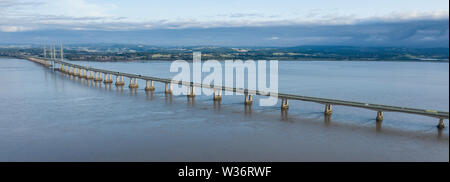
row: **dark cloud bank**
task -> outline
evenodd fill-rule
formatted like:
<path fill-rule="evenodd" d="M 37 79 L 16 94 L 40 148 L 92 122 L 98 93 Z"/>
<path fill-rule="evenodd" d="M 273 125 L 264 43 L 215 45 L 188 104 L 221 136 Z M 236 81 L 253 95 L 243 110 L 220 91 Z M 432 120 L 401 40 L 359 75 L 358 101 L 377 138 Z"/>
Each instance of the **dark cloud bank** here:
<path fill-rule="evenodd" d="M 364 22 L 351 25 L 298 25 L 284 26 L 250 27 L 210 28 L 163 29 L 147 30 L 112 31 L 96 30 L 43 30 L 19 32 L 0 32 L 0 44 L 47 44 L 59 41 L 66 44 L 87 43 L 113 43 L 142 44 L 160 46 L 181 46 L 204 45 L 229 46 L 287 46 L 310 45 L 335 45 L 358 46 L 383 46 L 406 47 L 449 47 L 449 19 L 443 20 L 420 20 L 397 22 Z"/>

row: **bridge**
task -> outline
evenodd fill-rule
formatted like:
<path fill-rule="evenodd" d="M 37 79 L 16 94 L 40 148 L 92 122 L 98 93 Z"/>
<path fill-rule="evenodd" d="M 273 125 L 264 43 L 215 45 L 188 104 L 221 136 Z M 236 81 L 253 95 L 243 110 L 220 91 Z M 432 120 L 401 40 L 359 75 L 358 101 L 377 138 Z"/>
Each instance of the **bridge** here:
<path fill-rule="evenodd" d="M 222 98 L 221 92 L 226 91 L 245 94 L 244 103 L 246 105 L 251 105 L 253 101 L 252 95 L 271 96 L 277 96 L 281 101 L 281 110 L 289 110 L 289 100 L 295 100 L 318 103 L 325 105 L 324 113 L 327 117 L 332 114 L 332 106 L 336 105 L 360 108 L 372 110 L 376 112 L 376 118 L 377 122 L 383 121 L 383 112 L 396 112 L 420 115 L 436 118 L 439 120 L 437 127 L 440 128 L 445 128 L 444 119 L 449 119 L 449 112 L 438 111 L 434 110 L 403 107 L 366 103 L 349 101 L 297 95 L 281 93 L 258 91 L 260 90 L 253 90 L 213 85 L 207 85 L 199 83 L 181 81 L 164 78 L 153 77 L 134 74 L 101 69 L 83 66 L 64 61 L 62 51 L 60 51 L 60 60 L 56 59 L 55 47 L 52 47 L 50 61 L 46 57 L 46 53 L 44 48 L 44 57 L 30 56 L 23 57 L 24 58 L 61 72 L 67 74 L 77 77 L 98 82 L 102 81 L 106 84 L 113 84 L 112 75 L 115 77 L 115 86 L 125 86 L 124 77 L 129 79 L 129 88 L 138 88 L 138 79 L 146 81 L 145 91 L 151 91 L 155 90 L 154 86 L 154 82 L 165 83 L 165 94 L 172 94 L 172 84 L 184 85 L 188 87 L 188 97 L 195 97 L 194 87 L 209 88 L 214 90 L 213 101 L 220 101 Z"/>

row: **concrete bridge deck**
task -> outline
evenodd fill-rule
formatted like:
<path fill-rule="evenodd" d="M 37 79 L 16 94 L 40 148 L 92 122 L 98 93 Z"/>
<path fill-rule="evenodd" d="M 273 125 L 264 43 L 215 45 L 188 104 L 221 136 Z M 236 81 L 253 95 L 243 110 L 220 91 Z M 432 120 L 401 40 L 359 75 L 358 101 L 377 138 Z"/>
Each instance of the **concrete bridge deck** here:
<path fill-rule="evenodd" d="M 352 107 L 362 108 L 377 111 L 377 121 L 383 120 L 383 112 L 397 112 L 413 114 L 439 118 L 439 122 L 438 127 L 443 129 L 444 125 L 443 120 L 449 118 L 449 112 L 438 111 L 434 110 L 403 107 L 357 102 L 314 97 L 272 92 L 266 92 L 255 90 L 241 89 L 222 86 L 209 85 L 201 84 L 202 83 L 185 82 L 164 78 L 153 77 L 107 70 L 88 67 L 57 60 L 53 60 L 55 64 L 62 66 L 100 73 L 107 75 L 112 75 L 130 78 L 130 83 L 134 79 L 139 79 L 148 81 L 154 81 L 164 83 L 166 84 L 166 92 L 168 84 L 178 84 L 190 87 L 195 87 L 210 88 L 216 90 L 235 92 L 245 94 L 245 101 L 251 104 L 251 95 L 275 96 L 282 99 L 282 109 L 287 109 L 288 105 L 287 100 L 297 100 L 317 103 L 325 105 L 325 114 L 331 114 L 331 105 L 338 105 Z M 28 57 L 27 59 L 44 65 L 49 66 L 47 62 L 41 58 L 33 57 Z M 216 94 L 214 98 L 216 100 Z"/>

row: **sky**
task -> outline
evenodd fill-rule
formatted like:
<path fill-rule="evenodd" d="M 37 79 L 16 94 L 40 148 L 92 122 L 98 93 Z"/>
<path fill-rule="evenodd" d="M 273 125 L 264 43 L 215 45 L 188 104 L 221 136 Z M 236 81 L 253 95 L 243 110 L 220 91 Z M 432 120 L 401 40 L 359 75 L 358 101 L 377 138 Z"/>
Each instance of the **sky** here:
<path fill-rule="evenodd" d="M 415 40 L 414 45 L 421 45 L 420 40 L 425 41 L 425 45 L 433 45 L 432 40 L 448 44 L 448 34 L 449 0 L 382 0 L 372 1 L 350 0 L 316 0 L 312 1 L 292 0 L 278 0 L 274 1 L 254 0 L 192 0 L 188 1 L 175 0 L 156 1 L 152 0 L 14 0 L 0 0 L 0 43 L 16 43 L 47 41 L 52 41 L 57 38 L 61 41 L 75 42 L 69 36 L 82 36 L 76 42 L 89 42 L 89 35 L 107 32 L 113 36 L 119 34 L 126 38 L 125 34 L 145 36 L 146 44 L 163 44 L 167 42 L 176 45 L 210 44 L 229 45 L 246 45 L 242 39 L 252 34 L 244 31 L 251 29 L 262 36 L 253 38 L 247 45 L 263 45 L 286 46 L 309 44 L 353 44 L 359 41 L 353 34 L 360 34 L 359 30 L 365 33 L 364 40 L 379 40 L 398 35 L 388 35 L 397 32 L 394 27 L 406 26 L 408 34 Z M 219 41 L 197 40 L 202 39 L 201 32 L 216 36 Z M 375 42 L 374 45 L 395 45 L 395 40 L 386 40 L 386 43 Z M 66 33 L 67 37 L 59 37 L 51 38 L 49 32 L 62 34 Z M 163 36 L 176 36 L 180 38 L 178 42 Z M 106 38 L 94 40 L 98 42 L 109 42 Z M 133 43 L 122 39 L 115 42 Z M 162 36 L 155 42 L 155 34 Z M 405 45 L 411 45 L 410 41 L 403 41 Z M 140 40 L 136 37 L 130 37 L 131 40 Z M 163 30 L 167 30 L 168 34 L 164 34 Z M 415 26 L 416 30 L 409 30 Z M 360 29 L 369 27 L 373 29 Z"/>

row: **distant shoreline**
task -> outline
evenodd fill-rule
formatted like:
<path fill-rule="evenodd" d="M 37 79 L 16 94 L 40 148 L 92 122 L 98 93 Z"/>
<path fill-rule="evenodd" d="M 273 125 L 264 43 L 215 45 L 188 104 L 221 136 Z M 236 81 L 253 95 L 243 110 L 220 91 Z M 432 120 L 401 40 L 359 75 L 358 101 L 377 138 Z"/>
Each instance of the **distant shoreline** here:
<path fill-rule="evenodd" d="M 345 62 L 415 62 L 434 63 L 449 63 L 449 60 L 331 60 L 315 59 L 312 59 L 308 60 L 277 60 L 285 62 L 287 61 L 296 62 L 310 62 L 323 61 L 327 61 L 340 62 L 338 61 Z M 125 60 L 109 61 L 83 60 L 68 60 L 70 61 L 79 62 L 77 61 L 97 62 L 144 62 L 161 61 L 165 61 L 169 62 L 176 61 L 174 60 Z M 24 59 L 22 58 L 15 57 L 9 56 L 0 56 L 0 58 L 7 58 L 20 59 Z M 227 60 L 217 60 L 221 62 L 226 61 Z M 193 60 L 186 60 L 184 61 L 190 62 Z M 209 60 L 215 60 L 213 59 L 206 59 Z M 205 61 L 207 60 L 203 60 L 201 61 Z M 238 60 L 240 59 L 235 59 Z"/>

